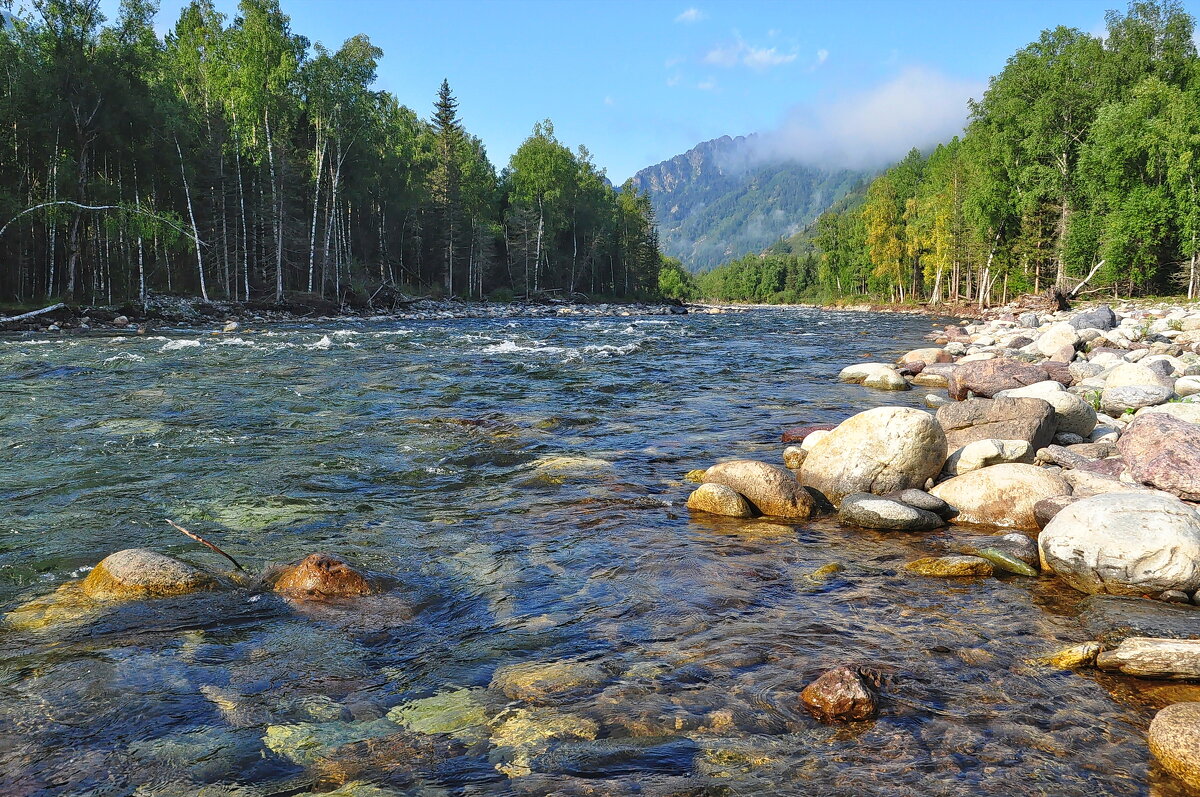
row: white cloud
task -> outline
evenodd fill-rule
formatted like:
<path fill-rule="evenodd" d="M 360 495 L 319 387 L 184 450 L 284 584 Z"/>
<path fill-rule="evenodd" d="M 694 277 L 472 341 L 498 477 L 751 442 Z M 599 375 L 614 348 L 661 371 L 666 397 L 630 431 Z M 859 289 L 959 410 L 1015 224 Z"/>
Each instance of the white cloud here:
<path fill-rule="evenodd" d="M 697 84 L 697 89 L 704 91 L 710 91 L 717 88 L 717 83 L 715 79 L 711 77 Z"/>
<path fill-rule="evenodd" d="M 682 80 L 682 74 L 677 73 L 667 78 L 666 83 L 667 87 L 674 87 L 678 85 Z"/>
<path fill-rule="evenodd" d="M 816 65 L 819 66 L 824 64 L 827 60 L 830 52 L 826 49 L 818 49 L 816 57 Z"/>
<path fill-rule="evenodd" d="M 737 43 L 727 46 L 717 46 L 710 50 L 704 57 L 703 61 L 706 63 L 726 67 L 731 67 L 736 65 L 744 48 L 744 43 L 738 41 Z"/>
<path fill-rule="evenodd" d="M 747 42 L 735 32 L 735 39 L 733 43 L 715 46 L 706 53 L 703 59 L 705 63 L 727 68 L 733 67 L 740 64 L 758 71 L 764 71 L 772 67 L 783 65 L 795 61 L 798 56 L 798 52 L 783 53 L 774 47 L 757 47 Z"/>
<path fill-rule="evenodd" d="M 680 64 L 684 63 L 686 59 L 682 57 L 676 57 L 668 58 L 664 63 L 664 68 L 670 69 Z"/>
<path fill-rule="evenodd" d="M 862 168 L 884 165 L 899 160 L 911 147 L 926 148 L 961 132 L 968 115 L 967 99 L 981 95 L 986 85 L 974 82 L 955 80 L 928 69 L 910 66 L 887 82 L 822 106 L 804 106 L 793 108 L 779 128 L 754 137 L 752 146 L 755 159 L 763 160 L 792 160 L 824 166 Z"/>
<path fill-rule="evenodd" d="M 675 18 L 675 23 L 692 24 L 702 21 L 708 17 L 706 13 L 694 7 L 689 7 Z"/>
<path fill-rule="evenodd" d="M 742 60 L 745 65 L 753 69 L 762 71 L 771 67 L 790 63 L 798 58 L 796 53 L 785 54 L 777 52 L 777 48 L 758 48 L 747 46 Z"/>

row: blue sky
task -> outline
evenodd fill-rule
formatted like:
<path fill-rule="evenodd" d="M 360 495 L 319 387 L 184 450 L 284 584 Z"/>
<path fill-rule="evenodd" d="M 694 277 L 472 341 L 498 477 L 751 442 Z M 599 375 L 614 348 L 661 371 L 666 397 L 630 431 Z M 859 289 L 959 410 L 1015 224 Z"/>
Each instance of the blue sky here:
<path fill-rule="evenodd" d="M 860 165 L 890 160 L 910 148 L 947 137 L 962 126 L 966 97 L 976 96 L 1015 50 L 1036 39 L 1042 29 L 1060 24 L 1102 33 L 1105 9 L 1125 7 L 1114 0 L 801 1 L 759 0 L 724 2 L 649 0 L 527 0 L 509 2 L 472 0 L 280 0 L 296 31 L 331 48 L 363 31 L 384 51 L 377 85 L 427 117 L 438 85 L 447 77 L 460 102 L 460 114 L 468 130 L 482 138 L 496 166 L 501 168 L 538 120 L 552 118 L 559 139 L 573 148 L 583 143 L 618 184 L 639 168 L 679 154 L 702 140 L 762 131 L 780 155 Z M 161 0 L 160 32 L 173 26 L 184 0 Z M 233 17 L 237 0 L 216 0 L 217 8 Z M 118 0 L 101 0 L 107 15 L 115 12 Z M 1185 4 L 1194 15 L 1200 0 Z"/>

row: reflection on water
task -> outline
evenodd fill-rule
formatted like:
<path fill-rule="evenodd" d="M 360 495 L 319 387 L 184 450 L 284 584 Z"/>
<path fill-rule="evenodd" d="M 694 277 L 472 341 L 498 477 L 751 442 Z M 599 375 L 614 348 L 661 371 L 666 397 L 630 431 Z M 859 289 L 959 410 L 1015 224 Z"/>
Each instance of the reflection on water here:
<path fill-rule="evenodd" d="M 854 410 L 890 403 L 918 404 L 922 393 L 880 394 L 832 380 L 847 362 L 889 358 L 919 344 L 929 319 L 790 310 L 661 320 L 378 322 L 144 337 L 0 340 L 0 607 L 7 609 L 55 590 L 116 549 L 144 545 L 219 570 L 225 562 L 166 526 L 167 516 L 211 537 L 253 570 L 324 549 L 399 579 L 397 590 L 346 604 L 299 605 L 238 590 L 108 607 L 42 627 L 0 629 L 0 794 L 281 795 L 340 789 L 337 794 L 716 794 L 929 795 L 966 793 L 1084 795 L 1174 793 L 1147 761 L 1143 732 L 1154 707 L 1180 697 L 1027 665 L 1026 657 L 1081 638 L 1072 595 L 1049 579 L 928 580 L 903 573 L 902 563 L 936 549 L 945 535 L 887 534 L 848 529 L 826 519 L 802 526 L 688 516 L 684 472 L 726 456 L 779 457 L 782 426 L 837 420 Z M 799 709 L 798 693 L 823 667 L 867 663 L 884 678 L 880 720 L 853 727 L 822 726 Z"/>

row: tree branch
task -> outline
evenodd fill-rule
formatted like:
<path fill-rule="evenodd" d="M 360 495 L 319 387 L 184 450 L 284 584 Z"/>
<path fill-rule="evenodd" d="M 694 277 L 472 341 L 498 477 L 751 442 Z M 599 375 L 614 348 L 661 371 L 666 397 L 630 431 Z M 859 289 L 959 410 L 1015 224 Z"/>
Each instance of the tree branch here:
<path fill-rule="evenodd" d="M 207 246 L 207 244 L 194 237 L 192 233 L 177 225 L 169 219 L 147 211 L 120 205 L 111 205 L 91 206 L 68 200 L 59 200 L 43 203 L 27 208 L 16 215 L 0 228 L 0 237 L 16 221 L 23 216 L 41 209 L 52 206 L 63 205 L 75 207 L 82 210 L 93 211 L 118 210 L 144 215 L 164 223 L 186 236 L 195 240 L 197 244 Z"/>
<path fill-rule="evenodd" d="M 0 317 L 0 324 L 13 322 L 27 319 L 45 314 L 65 307 L 65 303 L 58 303 L 51 306 L 10 317 Z"/>
<path fill-rule="evenodd" d="M 1105 259 L 1102 259 L 1097 262 L 1083 280 L 1072 290 L 1067 295 L 1068 299 L 1074 298 L 1078 295 L 1080 291 L 1105 263 Z"/>
<path fill-rule="evenodd" d="M 201 543 L 232 562 L 237 569 L 245 572 L 245 569 L 233 557 L 202 537 L 188 530 L 169 519 L 165 521 L 174 528 L 189 537 Z"/>

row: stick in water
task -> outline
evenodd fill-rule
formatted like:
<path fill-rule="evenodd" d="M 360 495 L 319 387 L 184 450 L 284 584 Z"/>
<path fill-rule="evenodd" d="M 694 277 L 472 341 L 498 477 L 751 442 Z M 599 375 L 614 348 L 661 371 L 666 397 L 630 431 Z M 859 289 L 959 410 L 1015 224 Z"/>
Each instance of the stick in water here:
<path fill-rule="evenodd" d="M 232 562 L 237 569 L 246 572 L 237 560 L 214 544 L 200 536 L 186 529 L 169 519 L 165 519 L 167 523 L 177 530 L 189 537 L 201 543 Z"/>

